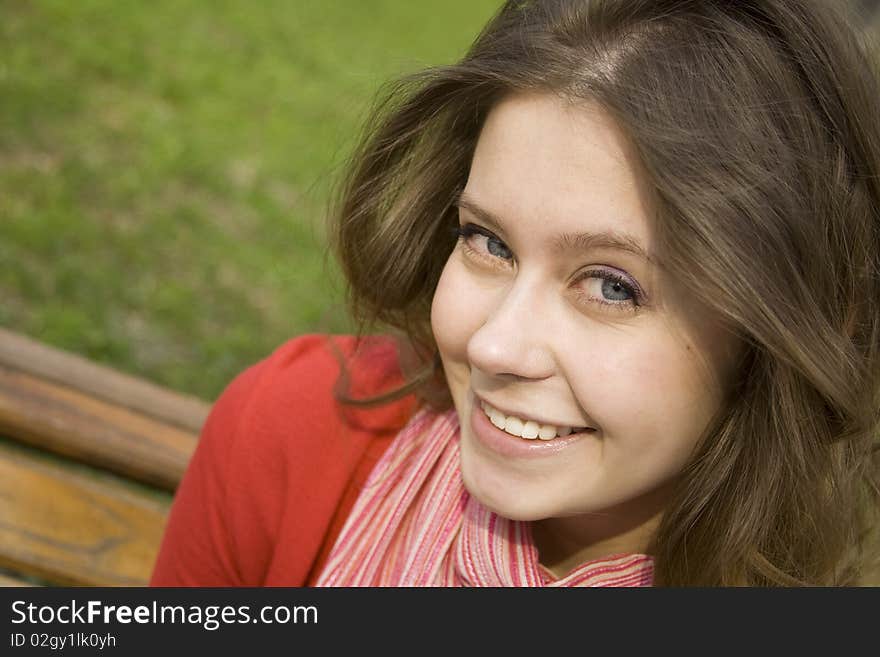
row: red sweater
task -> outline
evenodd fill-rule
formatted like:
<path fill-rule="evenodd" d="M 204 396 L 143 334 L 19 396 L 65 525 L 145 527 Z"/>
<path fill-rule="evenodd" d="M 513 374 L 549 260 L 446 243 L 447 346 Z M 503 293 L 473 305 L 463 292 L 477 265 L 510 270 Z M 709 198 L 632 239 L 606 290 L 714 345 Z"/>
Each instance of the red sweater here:
<path fill-rule="evenodd" d="M 313 583 L 363 484 L 378 459 L 415 410 L 416 402 L 413 396 L 376 408 L 352 410 L 335 402 L 332 391 L 341 367 L 331 348 L 330 340 L 349 358 L 357 345 L 355 338 L 311 335 L 290 340 L 263 360 L 240 373 L 217 399 L 201 432 L 199 443 L 175 496 L 151 581 L 150 586 L 303 586 Z M 352 367 L 352 390 L 359 398 L 391 389 L 402 382 L 395 349 L 389 339 L 369 343 L 368 354 Z"/>

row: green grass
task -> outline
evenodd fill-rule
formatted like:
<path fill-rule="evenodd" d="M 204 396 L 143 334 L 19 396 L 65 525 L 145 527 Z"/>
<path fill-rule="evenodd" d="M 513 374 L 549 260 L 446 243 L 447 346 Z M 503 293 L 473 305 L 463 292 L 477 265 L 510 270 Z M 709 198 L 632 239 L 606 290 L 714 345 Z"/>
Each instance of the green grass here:
<path fill-rule="evenodd" d="M 438 3 L 379 0 L 230 0 L 214 2 L 91 0 L 0 1 L 0 325 L 183 392 L 213 399 L 236 373 L 294 335 L 314 331 L 350 331 L 342 306 L 342 284 L 333 265 L 326 266 L 323 225 L 331 188 L 381 82 L 397 75 L 458 58 L 499 4 L 498 0 L 448 0 Z"/>

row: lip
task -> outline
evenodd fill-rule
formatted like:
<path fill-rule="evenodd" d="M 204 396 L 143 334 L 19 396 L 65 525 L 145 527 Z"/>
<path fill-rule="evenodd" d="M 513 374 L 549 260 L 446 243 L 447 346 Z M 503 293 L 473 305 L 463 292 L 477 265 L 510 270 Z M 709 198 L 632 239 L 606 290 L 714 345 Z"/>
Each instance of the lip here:
<path fill-rule="evenodd" d="M 591 437 L 594 433 L 580 433 L 562 437 L 558 437 L 548 441 L 538 439 L 530 440 L 515 437 L 495 427 L 483 411 L 479 404 L 479 400 L 472 391 L 470 396 L 471 402 L 470 426 L 477 441 L 483 446 L 491 451 L 508 457 L 519 458 L 540 458 L 555 454 L 578 442 Z"/>
<path fill-rule="evenodd" d="M 481 402 L 485 402 L 502 413 L 506 416 L 513 416 L 534 421 L 542 425 L 551 425 L 557 427 L 571 427 L 582 426 L 556 422 L 541 418 L 537 418 L 530 415 L 528 417 L 512 411 L 511 410 L 487 400 L 483 399 L 474 392 L 472 390 L 472 400 L 474 403 L 479 405 Z M 595 429 L 594 427 L 586 427 L 588 428 Z"/>

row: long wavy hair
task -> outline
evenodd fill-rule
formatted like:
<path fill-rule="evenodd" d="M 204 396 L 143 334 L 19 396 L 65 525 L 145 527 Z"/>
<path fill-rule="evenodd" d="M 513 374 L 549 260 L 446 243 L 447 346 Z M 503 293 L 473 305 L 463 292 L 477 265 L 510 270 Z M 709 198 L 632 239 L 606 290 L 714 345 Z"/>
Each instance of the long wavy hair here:
<path fill-rule="evenodd" d="M 456 241 L 449 228 L 455 221 L 453 202 L 464 183 L 486 113 L 506 94 L 537 91 L 601 105 L 633 143 L 656 201 L 657 248 L 667 274 L 737 330 L 747 352 L 723 409 L 686 466 L 652 543 L 656 585 L 847 585 L 874 583 L 878 547 L 880 396 L 880 75 L 850 22 L 829 2 L 797 0 L 511 0 L 503 5 L 460 62 L 417 73 L 391 85 L 376 108 L 340 190 L 330 230 L 334 249 L 349 283 L 351 307 L 362 328 L 382 325 L 405 336 L 412 362 L 423 364 L 406 386 L 377 401 L 416 391 L 439 409 L 448 406 L 431 330 L 429 312 L 438 277 Z"/>

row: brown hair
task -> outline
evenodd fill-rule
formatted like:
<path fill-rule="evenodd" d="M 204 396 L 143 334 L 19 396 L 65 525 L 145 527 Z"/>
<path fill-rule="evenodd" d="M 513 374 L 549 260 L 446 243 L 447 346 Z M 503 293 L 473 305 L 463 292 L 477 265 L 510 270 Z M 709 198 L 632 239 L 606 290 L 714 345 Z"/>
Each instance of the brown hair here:
<path fill-rule="evenodd" d="M 404 392 L 443 384 L 429 323 L 430 303 L 441 271 L 455 243 L 453 201 L 466 182 L 470 161 L 486 114 L 501 97 L 516 92 L 541 91 L 600 104 L 629 137 L 652 186 L 657 208 L 657 245 L 666 273 L 734 328 L 747 348 L 727 403 L 689 463 L 653 540 L 657 585 L 839 585 L 865 582 L 877 549 L 880 404 L 880 85 L 877 73 L 853 29 L 830 2 L 795 0 L 566 0 L 512 1 L 505 3 L 460 62 L 413 75 L 391 86 L 355 156 L 341 192 L 331 236 L 349 285 L 353 311 L 365 327 L 379 323 L 403 331 L 417 359 L 428 364 Z"/>

